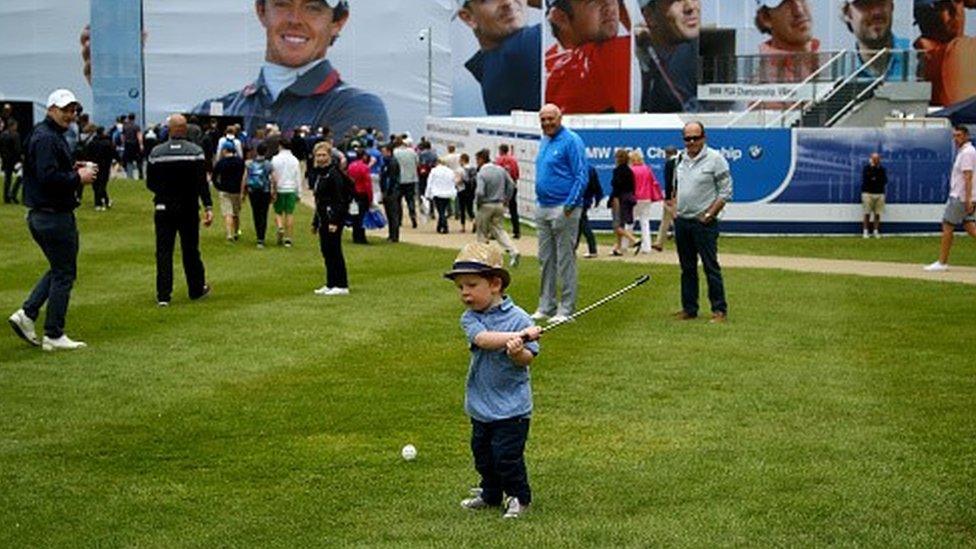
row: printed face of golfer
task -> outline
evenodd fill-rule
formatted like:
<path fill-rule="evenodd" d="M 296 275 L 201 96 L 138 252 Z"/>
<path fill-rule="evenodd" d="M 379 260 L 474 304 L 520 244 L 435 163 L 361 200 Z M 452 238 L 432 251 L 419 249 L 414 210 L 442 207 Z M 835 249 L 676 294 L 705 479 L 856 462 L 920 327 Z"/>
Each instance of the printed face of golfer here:
<path fill-rule="evenodd" d="M 697 123 L 693 122 L 687 124 L 683 131 L 683 138 L 687 155 L 693 158 L 697 157 L 704 147 L 705 143 L 705 136 L 704 129 Z"/>
<path fill-rule="evenodd" d="M 266 31 L 266 61 L 288 67 L 297 68 L 325 57 L 327 50 L 349 19 L 347 15 L 337 21 L 333 21 L 333 10 L 320 0 L 257 0 L 256 5 L 257 15 Z"/>
<path fill-rule="evenodd" d="M 859 44 L 873 50 L 878 50 L 891 45 L 892 38 L 893 0 L 858 0 L 845 5 L 843 17 L 850 27 Z"/>
<path fill-rule="evenodd" d="M 804 50 L 813 39 L 812 32 L 813 24 L 811 12 L 807 0 L 784 0 L 776 8 L 767 8 L 759 12 L 758 16 L 761 25 L 769 30 L 774 43 L 782 49 L 793 50 Z"/>
<path fill-rule="evenodd" d="M 570 0 L 572 8 L 571 15 L 558 8 L 553 9 L 548 16 L 558 30 L 560 42 L 566 47 L 572 47 L 591 42 L 601 42 L 617 36 L 620 21 L 619 4 L 618 0 Z"/>
<path fill-rule="evenodd" d="M 872 153 L 870 157 L 870 162 L 872 166 L 876 166 L 880 165 L 880 163 L 881 159 L 879 154 L 877 153 Z"/>
<path fill-rule="evenodd" d="M 478 275 L 470 274 L 463 274 L 455 277 L 454 282 L 459 292 L 459 296 L 462 302 L 470 309 L 476 311 L 484 311 L 491 307 L 494 302 L 496 295 L 501 295 L 502 289 L 502 280 L 498 277 L 493 277 L 488 279 Z"/>
<path fill-rule="evenodd" d="M 492 49 L 499 46 L 504 39 L 521 29 L 525 24 L 526 0 L 469 0 L 458 13 L 458 17 L 471 28 L 481 45 L 482 49 Z"/>
<path fill-rule="evenodd" d="M 547 104 L 540 111 L 540 125 L 543 132 L 546 136 L 552 137 L 557 134 L 561 127 L 561 119 L 562 113 L 555 105 Z"/>
<path fill-rule="evenodd" d="M 652 35 L 660 36 L 664 43 L 675 44 L 694 40 L 699 38 L 701 5 L 700 0 L 658 0 L 644 7 L 642 14 Z"/>
<path fill-rule="evenodd" d="M 933 11 L 932 24 L 935 28 L 934 32 L 922 32 L 925 34 L 931 34 L 935 38 L 941 41 L 948 42 L 957 37 L 963 36 L 965 28 L 965 22 L 966 16 L 965 9 L 970 6 L 961 0 L 943 0 L 934 6 Z M 976 4 L 976 0 L 972 1 Z"/>

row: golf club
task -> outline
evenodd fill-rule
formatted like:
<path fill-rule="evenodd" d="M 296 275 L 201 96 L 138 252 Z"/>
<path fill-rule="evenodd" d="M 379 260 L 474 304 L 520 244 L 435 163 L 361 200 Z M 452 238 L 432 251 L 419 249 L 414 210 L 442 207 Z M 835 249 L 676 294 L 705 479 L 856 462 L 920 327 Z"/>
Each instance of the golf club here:
<path fill-rule="evenodd" d="M 572 322 L 577 318 L 613 300 L 642 285 L 650 280 L 650 275 L 645 274 L 639 277 L 633 282 L 625 287 L 595 302 L 571 315 L 564 321 L 549 324 L 542 328 L 540 335 L 565 324 Z"/>

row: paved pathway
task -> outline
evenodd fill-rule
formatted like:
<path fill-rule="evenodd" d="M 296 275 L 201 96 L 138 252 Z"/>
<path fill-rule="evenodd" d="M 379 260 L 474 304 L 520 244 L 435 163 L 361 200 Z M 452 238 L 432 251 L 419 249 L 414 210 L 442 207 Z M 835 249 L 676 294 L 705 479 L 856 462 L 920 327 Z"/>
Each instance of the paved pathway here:
<path fill-rule="evenodd" d="M 922 270 L 923 265 L 900 263 L 776 256 L 761 256 L 720 253 L 720 261 L 723 268 L 750 268 L 777 269 L 789 271 L 896 278 L 963 283 L 976 285 L 976 267 L 951 267 L 948 272 L 930 273 Z M 457 250 L 474 238 L 474 234 L 455 232 L 445 235 L 435 233 L 435 223 L 427 223 L 414 230 L 408 227 L 401 229 L 401 241 L 410 243 Z M 678 260 L 672 244 L 662 253 L 634 256 L 612 257 L 605 246 L 600 251 L 600 256 L 586 261 L 616 261 L 621 262 L 678 265 Z M 515 242 L 521 253 L 527 256 L 536 256 L 538 248 L 537 238 L 525 235 Z M 456 226 L 452 221 L 452 232 Z"/>

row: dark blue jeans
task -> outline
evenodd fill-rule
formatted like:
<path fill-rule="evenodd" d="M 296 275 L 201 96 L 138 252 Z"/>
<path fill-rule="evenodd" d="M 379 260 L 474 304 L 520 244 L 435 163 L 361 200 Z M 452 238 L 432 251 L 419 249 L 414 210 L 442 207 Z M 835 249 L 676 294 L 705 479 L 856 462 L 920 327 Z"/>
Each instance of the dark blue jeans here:
<path fill-rule="evenodd" d="M 28 215 L 27 219 L 30 232 L 48 260 L 50 267 L 37 283 L 23 306 L 26 315 L 35 321 L 39 317 L 40 309 L 47 302 L 44 334 L 51 338 L 57 338 L 63 335 L 70 295 L 77 273 L 77 257 L 79 249 L 79 238 L 74 213 L 54 213 L 32 210 Z"/>
<path fill-rule="evenodd" d="M 491 505 L 501 505 L 503 493 L 516 498 L 524 505 L 531 503 L 531 493 L 524 458 L 524 450 L 528 435 L 530 420 L 524 417 L 485 423 L 472 419 L 472 431 L 471 446 L 476 469 L 481 476 L 482 500 Z"/>
<path fill-rule="evenodd" d="M 706 277 L 712 312 L 728 313 L 721 270 L 717 257 L 717 245 L 719 234 L 718 222 L 714 221 L 706 225 L 696 219 L 676 218 L 675 223 L 674 236 L 681 267 L 681 289 L 683 310 L 690 315 L 697 316 L 699 307 L 698 303 L 699 285 L 697 264 L 700 256 Z"/>

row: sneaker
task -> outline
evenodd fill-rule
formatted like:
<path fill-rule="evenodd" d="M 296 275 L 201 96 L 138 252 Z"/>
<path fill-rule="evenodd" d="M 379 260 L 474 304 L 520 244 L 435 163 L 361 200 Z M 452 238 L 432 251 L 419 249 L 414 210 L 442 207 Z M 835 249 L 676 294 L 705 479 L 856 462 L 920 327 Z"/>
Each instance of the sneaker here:
<path fill-rule="evenodd" d="M 515 253 L 510 256 L 509 266 L 513 268 L 517 268 L 519 264 L 520 260 L 520 255 L 519 253 Z"/>
<path fill-rule="evenodd" d="M 873 234 L 874 238 L 876 239 L 880 239 L 881 237 L 881 236 L 880 232 L 876 231 Z"/>
<path fill-rule="evenodd" d="M 164 301 L 162 300 L 157 302 L 157 306 L 160 308 L 165 308 L 169 306 L 169 301 Z"/>
<path fill-rule="evenodd" d="M 75 350 L 87 347 L 87 344 L 83 342 L 71 340 L 67 335 L 62 334 L 62 336 L 55 338 L 43 337 L 42 348 L 45 351 Z"/>
<path fill-rule="evenodd" d="M 465 509 L 472 510 L 480 510 L 485 509 L 491 506 L 486 502 L 482 499 L 480 495 L 476 495 L 476 496 L 464 499 L 460 503 L 461 507 Z"/>
<path fill-rule="evenodd" d="M 653 251 L 661 253 L 662 251 L 663 253 L 663 248 L 662 246 L 657 244 L 653 244 L 651 247 Z"/>
<path fill-rule="evenodd" d="M 863 232 L 862 230 L 862 239 L 868 239 L 870 236 L 868 231 L 864 230 Z"/>
<path fill-rule="evenodd" d="M 289 239 L 284 239 L 283 244 L 285 248 L 291 248 L 292 246 L 292 241 Z"/>
<path fill-rule="evenodd" d="M 597 257 L 597 253 L 595 252 L 587 252 L 585 253 L 584 253 L 583 257 L 588 259 Z"/>
<path fill-rule="evenodd" d="M 277 244 L 278 246 L 282 246 L 284 242 L 284 234 L 283 230 L 279 229 L 276 232 L 276 236 Z"/>
<path fill-rule="evenodd" d="M 923 270 L 929 272 L 946 272 L 949 268 L 948 264 L 942 263 L 939 261 L 937 261 L 924 267 L 923 266 Z"/>
<path fill-rule="evenodd" d="M 542 321 L 547 319 L 548 315 L 538 310 L 529 316 L 534 321 Z"/>
<path fill-rule="evenodd" d="M 623 253 L 618 250 L 612 250 L 610 255 L 616 257 L 623 256 Z"/>
<path fill-rule="evenodd" d="M 503 518 L 509 519 L 510 518 L 519 518 L 528 511 L 528 505 L 522 505 L 517 497 L 510 497 L 506 504 L 506 509 Z"/>
<path fill-rule="evenodd" d="M 23 309 L 19 309 L 9 317 L 8 321 L 16 334 L 29 343 L 34 346 L 41 345 L 36 334 L 34 321 L 27 316 Z"/>
<path fill-rule="evenodd" d="M 698 317 L 683 310 L 680 310 L 673 315 L 676 320 L 683 321 L 692 320 Z"/>
<path fill-rule="evenodd" d="M 714 324 L 721 324 L 727 322 L 727 317 L 726 313 L 722 312 L 716 312 L 712 314 L 709 323 Z"/>
<path fill-rule="evenodd" d="M 313 293 L 316 295 L 329 295 L 329 293 L 333 289 L 327 286 L 323 286 L 319 288 L 314 290 Z"/>
<path fill-rule="evenodd" d="M 322 295 L 333 296 L 349 295 L 350 292 L 348 288 L 335 287 L 328 290 Z"/>
<path fill-rule="evenodd" d="M 265 245 L 263 241 L 258 241 L 256 245 L 256 248 L 259 249 L 264 249 L 265 247 Z"/>
<path fill-rule="evenodd" d="M 548 323 L 551 325 L 559 324 L 573 321 L 570 316 L 558 314 L 548 319 Z"/>

